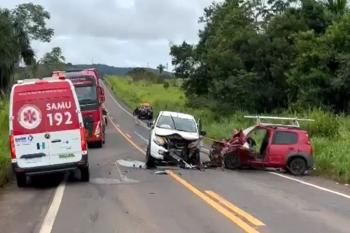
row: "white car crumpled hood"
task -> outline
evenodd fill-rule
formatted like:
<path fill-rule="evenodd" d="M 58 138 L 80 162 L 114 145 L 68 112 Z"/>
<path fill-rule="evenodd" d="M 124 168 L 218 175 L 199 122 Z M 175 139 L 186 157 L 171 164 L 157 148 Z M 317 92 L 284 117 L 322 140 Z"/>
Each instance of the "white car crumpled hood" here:
<path fill-rule="evenodd" d="M 199 137 L 198 133 L 194 133 L 190 132 L 179 131 L 171 129 L 155 128 L 155 134 L 161 136 L 167 136 L 171 135 L 176 134 L 180 135 L 181 137 L 187 140 L 198 140 L 199 138 Z"/>

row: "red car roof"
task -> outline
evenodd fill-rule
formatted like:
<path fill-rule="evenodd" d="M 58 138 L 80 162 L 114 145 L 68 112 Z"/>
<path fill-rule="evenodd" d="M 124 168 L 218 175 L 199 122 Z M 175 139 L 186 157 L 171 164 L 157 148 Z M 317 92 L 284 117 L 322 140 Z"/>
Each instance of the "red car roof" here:
<path fill-rule="evenodd" d="M 257 125 L 260 127 L 273 129 L 284 130 L 288 131 L 301 132 L 307 132 L 306 130 L 296 127 L 289 126 L 285 126 L 269 125 Z"/>

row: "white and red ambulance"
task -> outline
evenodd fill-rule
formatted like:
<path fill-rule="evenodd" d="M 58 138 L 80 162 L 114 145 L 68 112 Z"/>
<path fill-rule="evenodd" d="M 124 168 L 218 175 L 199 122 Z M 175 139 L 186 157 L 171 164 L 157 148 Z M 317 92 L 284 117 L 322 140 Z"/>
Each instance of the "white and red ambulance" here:
<path fill-rule="evenodd" d="M 16 175 L 18 187 L 27 185 L 27 176 L 59 172 L 63 172 L 71 170 L 80 169 L 82 181 L 89 181 L 89 169 L 87 147 L 82 116 L 80 110 L 78 99 L 75 92 L 74 87 L 70 80 L 66 80 L 62 77 L 58 79 L 51 78 L 40 80 L 21 80 L 13 86 L 10 99 L 9 124 L 10 145 L 13 169 Z"/>

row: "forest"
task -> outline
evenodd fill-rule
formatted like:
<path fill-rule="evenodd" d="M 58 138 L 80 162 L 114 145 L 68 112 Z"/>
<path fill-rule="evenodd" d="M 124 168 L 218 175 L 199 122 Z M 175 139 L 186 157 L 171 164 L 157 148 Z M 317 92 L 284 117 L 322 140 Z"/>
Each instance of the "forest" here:
<path fill-rule="evenodd" d="M 228 114 L 239 110 L 259 113 L 286 110 L 301 111 L 312 108 L 320 108 L 336 113 L 349 112 L 350 102 L 350 14 L 347 6 L 347 1 L 340 0 L 336 1 L 296 0 L 287 1 L 279 0 L 259 1 L 226 0 L 222 3 L 214 3 L 205 9 L 204 14 L 198 21 L 204 27 L 199 32 L 199 42 L 195 44 L 190 44 L 185 41 L 181 44 L 171 46 L 172 62 L 175 68 L 175 74 L 185 80 L 184 87 L 190 104 L 194 106 L 205 106 L 223 114 Z"/>

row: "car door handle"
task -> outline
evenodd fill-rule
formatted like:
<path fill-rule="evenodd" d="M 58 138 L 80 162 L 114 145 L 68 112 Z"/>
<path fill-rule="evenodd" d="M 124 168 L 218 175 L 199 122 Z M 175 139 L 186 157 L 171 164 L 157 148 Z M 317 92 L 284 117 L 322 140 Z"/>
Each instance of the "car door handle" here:
<path fill-rule="evenodd" d="M 50 141 L 53 143 L 56 143 L 61 142 L 61 139 L 57 139 L 55 140 Z"/>

